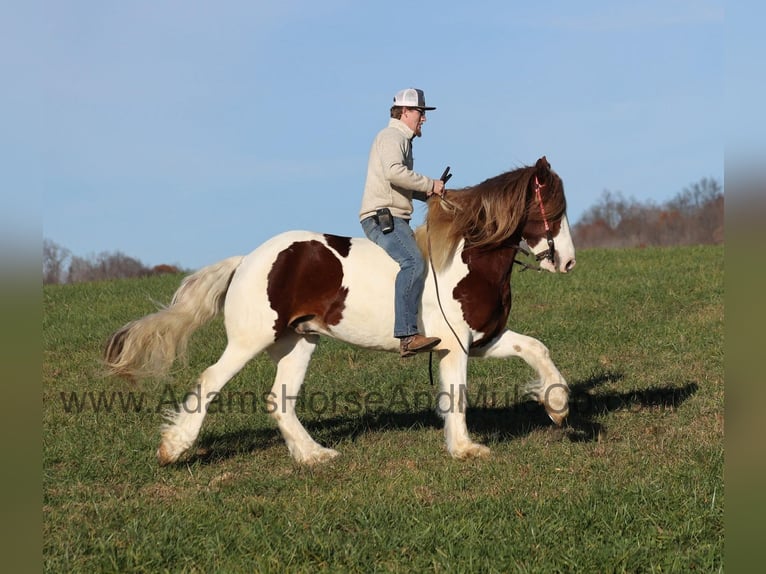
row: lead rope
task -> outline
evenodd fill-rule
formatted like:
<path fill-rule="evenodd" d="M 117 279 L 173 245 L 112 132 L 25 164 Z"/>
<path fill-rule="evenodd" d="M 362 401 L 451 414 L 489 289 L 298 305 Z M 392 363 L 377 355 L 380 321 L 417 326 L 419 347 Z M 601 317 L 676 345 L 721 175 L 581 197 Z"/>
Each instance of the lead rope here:
<path fill-rule="evenodd" d="M 440 296 L 437 275 L 433 261 L 432 254 L 429 224 L 426 216 L 426 231 L 428 256 L 435 287 L 438 306 L 447 325 L 451 331 L 463 352 L 467 355 L 469 354 L 455 330 L 450 323 L 443 308 Z M 434 385 L 433 370 L 433 351 L 429 351 L 429 379 L 432 386 Z M 440 179 L 445 183 L 452 177 L 449 166 L 447 166 Z M 443 197 L 441 195 L 439 199 L 453 209 L 456 207 Z"/>

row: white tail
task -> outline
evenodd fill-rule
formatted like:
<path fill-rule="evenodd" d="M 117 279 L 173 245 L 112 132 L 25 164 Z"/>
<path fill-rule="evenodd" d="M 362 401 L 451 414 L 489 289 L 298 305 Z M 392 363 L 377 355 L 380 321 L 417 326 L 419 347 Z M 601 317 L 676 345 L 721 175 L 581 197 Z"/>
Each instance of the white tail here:
<path fill-rule="evenodd" d="M 145 317 L 128 323 L 110 336 L 103 354 L 110 373 L 129 378 L 165 375 L 177 357 L 184 355 L 188 341 L 193 332 L 216 316 L 221 311 L 231 279 L 243 257 L 235 256 L 206 267 L 185 278 L 174 295 L 169 306 Z"/>

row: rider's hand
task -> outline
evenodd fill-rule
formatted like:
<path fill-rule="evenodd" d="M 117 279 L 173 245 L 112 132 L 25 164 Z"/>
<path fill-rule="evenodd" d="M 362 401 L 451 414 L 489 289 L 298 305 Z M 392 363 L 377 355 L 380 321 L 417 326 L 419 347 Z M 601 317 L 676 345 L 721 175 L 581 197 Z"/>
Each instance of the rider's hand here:
<path fill-rule="evenodd" d="M 435 194 L 439 196 L 443 196 L 445 187 L 445 183 L 441 180 L 434 180 L 432 192 L 427 195 Z"/>

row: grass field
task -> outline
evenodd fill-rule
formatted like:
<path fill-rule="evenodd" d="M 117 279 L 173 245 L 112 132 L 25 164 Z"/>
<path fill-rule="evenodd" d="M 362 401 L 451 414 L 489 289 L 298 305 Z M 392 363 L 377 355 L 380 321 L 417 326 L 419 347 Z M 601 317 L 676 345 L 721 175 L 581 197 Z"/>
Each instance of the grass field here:
<path fill-rule="evenodd" d="M 220 319 L 195 334 L 186 365 L 178 365 L 170 379 L 129 382 L 103 377 L 99 361 L 102 344 L 113 330 L 169 301 L 181 278 L 176 276 L 87 284 L 45 287 L 43 317 L 43 465 L 44 569 L 53 572 L 103 571 L 190 572 L 414 572 L 716 572 L 723 568 L 723 246 L 632 250 L 591 250 L 579 252 L 577 270 L 570 276 L 514 272 L 511 329 L 544 341 L 573 392 L 569 422 L 562 430 L 551 425 L 541 407 L 525 402 L 520 389 L 534 373 L 522 360 L 476 360 L 469 365 L 469 431 L 492 449 L 491 457 L 462 463 L 446 454 L 440 420 L 433 411 L 436 388 L 429 385 L 427 357 L 401 362 L 395 355 L 368 352 L 323 339 L 312 363 L 297 411 L 316 440 L 341 452 L 340 457 L 322 466 L 303 468 L 292 462 L 263 401 L 275 371 L 267 357 L 256 357 L 228 386 L 206 421 L 194 450 L 178 464 L 160 468 L 154 458 L 163 411 L 190 390 L 198 373 L 216 359 L 226 343 Z"/>

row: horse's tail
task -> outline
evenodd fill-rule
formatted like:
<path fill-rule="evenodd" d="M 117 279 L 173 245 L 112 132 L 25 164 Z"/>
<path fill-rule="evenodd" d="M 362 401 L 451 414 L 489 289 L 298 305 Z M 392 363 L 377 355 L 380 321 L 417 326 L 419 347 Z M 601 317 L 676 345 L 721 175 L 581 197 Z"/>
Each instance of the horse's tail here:
<path fill-rule="evenodd" d="M 169 306 L 125 325 L 110 336 L 104 351 L 104 359 L 109 373 L 130 378 L 137 378 L 151 376 L 162 376 L 168 372 L 175 359 L 185 353 L 188 341 L 193 332 L 216 316 L 222 309 L 230 282 L 243 257 L 235 256 L 203 268 L 184 279 L 173 297 Z"/>

